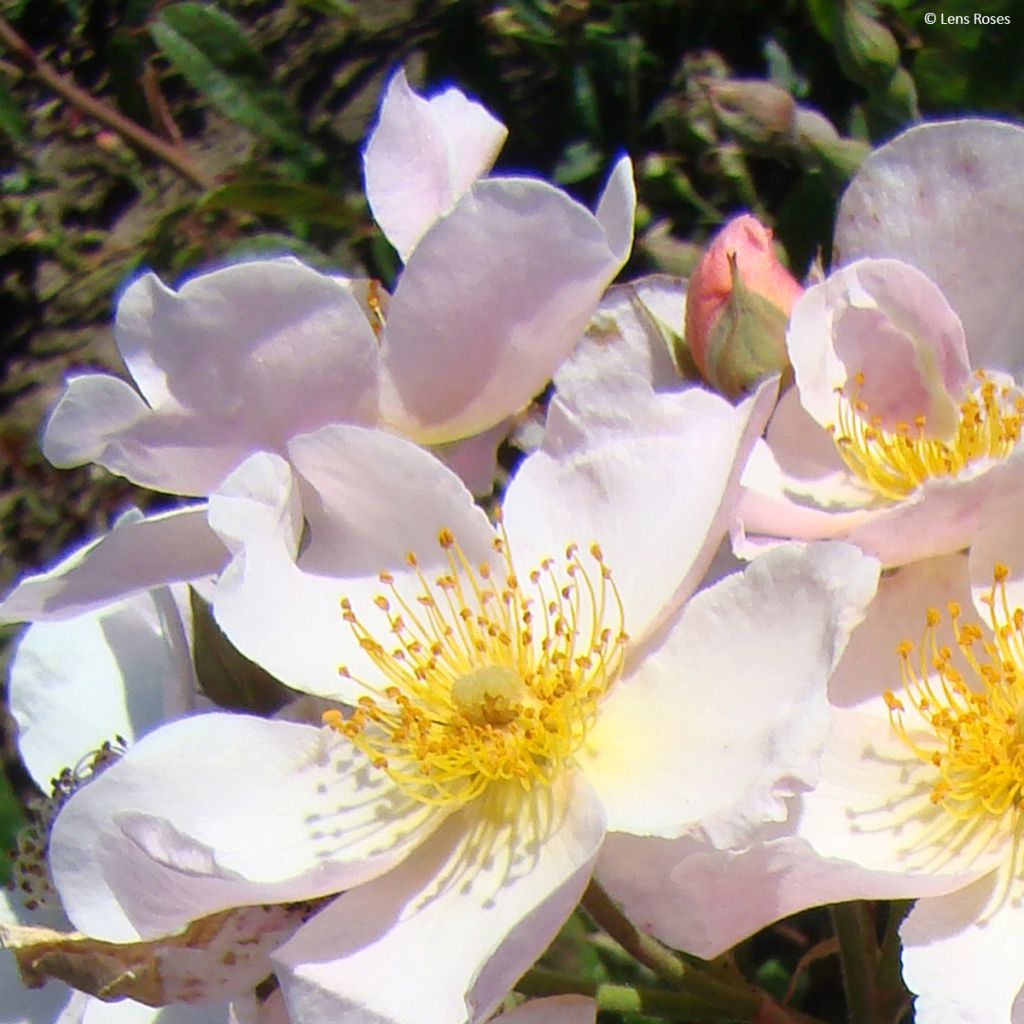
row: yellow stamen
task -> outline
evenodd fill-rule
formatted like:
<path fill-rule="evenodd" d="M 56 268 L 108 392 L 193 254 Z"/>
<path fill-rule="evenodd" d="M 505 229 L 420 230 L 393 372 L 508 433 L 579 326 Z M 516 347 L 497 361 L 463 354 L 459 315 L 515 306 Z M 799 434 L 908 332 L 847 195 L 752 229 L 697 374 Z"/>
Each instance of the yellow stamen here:
<path fill-rule="evenodd" d="M 372 601 L 385 619 L 379 632 L 391 637 L 385 645 L 354 611 L 347 597 L 341 600 L 342 617 L 380 674 L 379 685 L 357 680 L 367 691 L 347 718 L 335 710 L 324 715 L 325 724 L 347 738 L 408 795 L 429 805 L 460 805 L 480 795 L 494 783 L 513 783 L 526 792 L 551 783 L 583 742 L 596 717 L 599 703 L 621 672 L 626 641 L 621 598 L 596 543 L 585 558 L 576 544 L 568 546 L 561 560 L 545 559 L 529 576 L 529 585 L 521 584 L 513 568 L 504 531 L 494 541 L 496 564 L 473 565 L 450 530 L 444 529 L 437 540 L 448 567 L 431 582 L 426 579 L 413 552 L 405 559 L 418 580 L 415 594 L 403 593 L 391 573 L 380 574 L 384 591 Z"/>
<path fill-rule="evenodd" d="M 1007 898 L 1012 885 L 1024 876 L 1024 628 L 1024 612 L 1010 607 L 1005 587 L 1009 569 L 1000 564 L 993 571 L 993 585 L 983 602 L 991 608 L 993 629 L 989 640 L 978 624 L 961 622 L 961 606 L 951 601 L 946 607 L 959 657 L 954 665 L 954 651 L 935 636 L 942 617 L 936 609 L 928 609 L 922 642 L 903 641 L 898 645 L 903 690 L 899 697 L 888 691 L 883 694 L 894 730 L 919 761 L 933 768 L 929 800 L 945 812 L 925 838 L 930 848 L 977 857 L 1000 841 L 1010 845 L 1000 900 Z"/>
<path fill-rule="evenodd" d="M 877 417 L 872 418 L 866 404 L 859 397 L 864 385 L 864 375 L 856 374 L 851 386 L 837 389 L 837 423 L 829 428 L 838 452 L 853 475 L 880 496 L 893 501 L 902 500 L 930 479 L 956 476 L 966 467 L 982 458 L 1005 459 L 1019 441 L 1024 413 L 1024 394 L 1017 388 L 999 386 L 980 370 L 976 372 L 977 385 L 960 406 L 960 422 L 956 436 L 947 444 L 926 436 L 924 418 L 919 416 L 913 424 L 900 423 L 892 430 L 883 429 Z"/>

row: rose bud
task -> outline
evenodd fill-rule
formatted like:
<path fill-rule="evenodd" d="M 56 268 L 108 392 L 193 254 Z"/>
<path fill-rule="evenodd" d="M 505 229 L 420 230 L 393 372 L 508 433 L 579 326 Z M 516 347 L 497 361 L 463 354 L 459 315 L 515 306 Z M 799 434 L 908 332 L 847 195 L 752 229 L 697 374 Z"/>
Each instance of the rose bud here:
<path fill-rule="evenodd" d="M 703 376 L 715 389 L 729 397 L 737 397 L 761 379 L 788 367 L 785 334 L 790 311 L 804 289 L 779 262 L 772 246 L 772 232 L 751 215 L 742 215 L 730 221 L 714 238 L 696 266 L 687 290 L 684 341 Z"/>

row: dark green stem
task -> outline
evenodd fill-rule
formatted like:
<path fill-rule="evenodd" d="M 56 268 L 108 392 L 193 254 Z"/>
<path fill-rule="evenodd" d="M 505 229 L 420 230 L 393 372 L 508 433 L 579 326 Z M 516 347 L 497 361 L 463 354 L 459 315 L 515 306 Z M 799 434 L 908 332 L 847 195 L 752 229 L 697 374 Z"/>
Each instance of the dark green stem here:
<path fill-rule="evenodd" d="M 878 984 L 879 954 L 873 923 L 868 905 L 861 900 L 831 906 L 830 911 L 839 948 L 850 1024 L 882 1024 Z"/>
<path fill-rule="evenodd" d="M 540 968 L 533 968 L 516 984 L 516 990 L 525 995 L 539 997 L 571 993 L 589 996 L 595 1000 L 600 1010 L 622 1013 L 638 1013 L 661 1017 L 668 1020 L 682 1020 L 698 1022 L 719 1022 L 722 1018 L 721 1009 L 696 996 L 685 993 L 646 988 L 588 982 L 572 976 Z"/>
<path fill-rule="evenodd" d="M 588 887 L 581 904 L 591 918 L 640 963 L 647 967 L 669 985 L 717 1010 L 718 1014 L 757 1024 L 812 1024 L 813 1019 L 775 1003 L 769 996 L 738 978 L 734 984 L 718 978 L 703 968 L 687 962 L 649 935 L 639 930 L 622 912 L 595 879 Z"/>
<path fill-rule="evenodd" d="M 902 949 L 899 934 L 899 927 L 913 905 L 912 900 L 903 900 L 889 902 L 886 927 L 880 949 L 878 973 L 878 983 L 884 1006 L 884 1021 L 898 1021 L 908 1009 L 911 997 L 903 982 L 902 975 L 901 955 Z"/>

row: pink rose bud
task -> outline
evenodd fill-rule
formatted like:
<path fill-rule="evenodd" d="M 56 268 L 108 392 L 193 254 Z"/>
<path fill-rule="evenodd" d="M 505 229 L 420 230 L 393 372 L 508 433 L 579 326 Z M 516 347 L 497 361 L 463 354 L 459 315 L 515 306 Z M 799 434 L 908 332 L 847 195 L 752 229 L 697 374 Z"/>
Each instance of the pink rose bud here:
<path fill-rule="evenodd" d="M 778 261 L 772 246 L 772 232 L 751 215 L 742 215 L 730 221 L 712 240 L 690 278 L 686 299 L 685 342 L 696 364 L 707 381 L 718 391 L 732 398 L 742 394 L 763 377 L 784 370 L 788 365 L 785 335 L 790 312 L 804 289 Z"/>

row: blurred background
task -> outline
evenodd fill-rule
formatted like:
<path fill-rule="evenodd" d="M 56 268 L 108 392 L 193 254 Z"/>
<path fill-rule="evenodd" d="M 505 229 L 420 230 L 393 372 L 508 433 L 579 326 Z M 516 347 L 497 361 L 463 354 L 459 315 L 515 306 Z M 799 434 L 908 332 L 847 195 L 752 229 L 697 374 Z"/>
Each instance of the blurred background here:
<path fill-rule="evenodd" d="M 121 370 L 109 326 L 117 293 L 141 268 L 155 269 L 169 284 L 202 267 L 256 253 L 292 253 L 315 266 L 392 281 L 399 262 L 370 219 L 362 191 L 361 148 L 389 74 L 404 65 L 414 86 L 430 92 L 454 83 L 502 118 L 511 133 L 496 170 L 546 176 L 589 204 L 617 155 L 628 151 L 636 165 L 640 205 L 635 252 L 624 276 L 653 271 L 687 274 L 707 237 L 731 214 L 750 210 L 774 229 L 782 256 L 799 278 L 818 257 L 827 265 L 835 201 L 867 150 L 918 120 L 981 114 L 1019 120 L 1024 109 L 1024 4 L 1016 0 L 716 0 L 220 0 L 210 3 L 139 0 L 0 0 L 0 592 L 24 572 L 48 565 L 67 545 L 103 530 L 127 502 L 158 508 L 162 500 L 96 468 L 57 472 L 37 448 L 40 426 L 67 372 L 89 367 Z M 773 936 L 767 953 L 754 940 L 745 951 L 762 983 L 784 990 L 799 956 L 816 942 L 815 918 Z M 5 775 L 0 777 L 0 848 L 9 846 L 28 788 L 5 728 Z M 604 970 L 593 948 L 569 943 L 567 957 L 591 956 L 580 970 Z M 18 630 L 0 626 L 0 668 Z M 949 25 L 951 15 L 988 15 L 989 24 Z"/>

